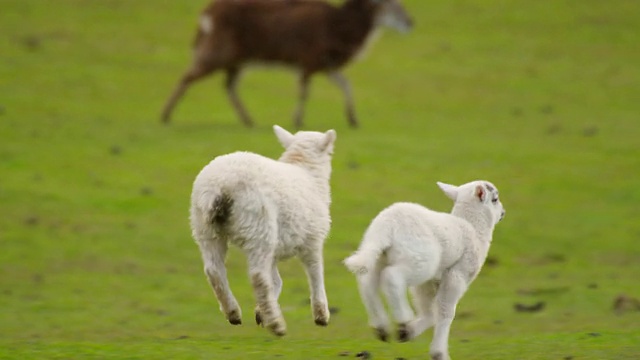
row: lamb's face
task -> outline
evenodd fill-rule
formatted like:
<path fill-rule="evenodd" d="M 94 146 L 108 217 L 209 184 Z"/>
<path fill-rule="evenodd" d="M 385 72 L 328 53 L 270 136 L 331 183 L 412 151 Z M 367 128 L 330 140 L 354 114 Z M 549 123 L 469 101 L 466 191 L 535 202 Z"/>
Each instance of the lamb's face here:
<path fill-rule="evenodd" d="M 497 187 L 490 182 L 482 180 L 478 180 L 457 187 L 449 184 L 437 183 L 446 195 L 457 203 L 463 203 L 472 206 L 479 206 L 490 215 L 493 224 L 498 223 L 505 216 L 505 210 L 500 200 Z"/>
<path fill-rule="evenodd" d="M 490 211 L 494 220 L 494 224 L 502 220 L 505 214 L 505 210 L 500 200 L 499 195 L 498 189 L 491 183 L 487 181 L 477 181 L 476 186 L 475 195 Z"/>

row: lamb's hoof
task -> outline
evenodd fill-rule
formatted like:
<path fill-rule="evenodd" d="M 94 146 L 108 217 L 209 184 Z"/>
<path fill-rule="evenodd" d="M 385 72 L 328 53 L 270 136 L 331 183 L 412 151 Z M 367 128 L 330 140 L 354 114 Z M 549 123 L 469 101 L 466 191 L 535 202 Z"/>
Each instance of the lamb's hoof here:
<path fill-rule="evenodd" d="M 327 326 L 329 322 L 330 314 L 329 310 L 326 304 L 322 303 L 318 303 L 313 306 L 313 311 L 315 324 L 319 326 Z"/>
<path fill-rule="evenodd" d="M 257 310 L 255 313 L 255 320 L 257 325 L 262 326 L 263 326 L 263 321 L 261 315 Z"/>
<path fill-rule="evenodd" d="M 271 332 L 277 336 L 281 337 L 285 335 L 286 335 L 286 326 L 284 322 L 285 321 L 277 321 L 268 325 L 267 326 L 267 327 Z"/>
<path fill-rule="evenodd" d="M 241 314 L 239 310 L 232 310 L 227 316 L 228 322 L 233 325 L 241 325 L 242 321 L 241 318 Z"/>
<path fill-rule="evenodd" d="M 401 342 L 408 342 L 412 337 L 410 332 L 406 324 L 400 324 L 398 328 L 398 341 Z"/>
<path fill-rule="evenodd" d="M 388 342 L 389 340 L 389 335 L 385 328 L 375 328 L 375 334 L 378 339 L 384 342 Z"/>
<path fill-rule="evenodd" d="M 436 352 L 430 354 L 432 360 L 450 360 L 450 358 L 441 352 Z"/>

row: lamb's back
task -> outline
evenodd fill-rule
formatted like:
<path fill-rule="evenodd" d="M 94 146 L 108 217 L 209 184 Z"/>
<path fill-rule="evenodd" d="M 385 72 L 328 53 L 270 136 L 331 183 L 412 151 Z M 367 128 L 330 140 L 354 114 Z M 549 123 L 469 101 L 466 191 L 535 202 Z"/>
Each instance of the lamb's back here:
<path fill-rule="evenodd" d="M 194 183 L 194 188 L 210 189 L 223 189 L 230 192 L 238 191 L 243 187 L 249 187 L 265 193 L 288 193 L 293 185 L 294 190 L 307 191 L 313 184 L 308 173 L 299 167 L 284 163 L 256 154 L 248 152 L 237 152 L 219 156 L 206 165 L 198 175 Z"/>
<path fill-rule="evenodd" d="M 439 252 L 439 260 L 445 268 L 453 264 L 463 255 L 465 249 L 470 243 L 469 235 L 474 231 L 469 223 L 450 214 L 432 210 L 421 205 L 413 203 L 396 203 L 383 211 L 379 216 L 385 219 L 393 228 L 393 241 L 396 251 L 406 253 L 402 255 L 413 258 L 419 261 L 423 259 L 432 259 L 433 252 Z"/>
<path fill-rule="evenodd" d="M 192 198 L 204 206 L 213 202 L 215 197 L 223 194 L 232 200 L 230 227 L 243 228 L 233 230 L 244 235 L 245 231 L 265 232 L 277 225 L 278 239 L 284 244 L 283 248 L 293 248 L 299 245 L 311 234 L 317 234 L 324 239 L 330 227 L 329 206 L 323 198 L 314 180 L 308 172 L 297 166 L 277 161 L 257 154 L 245 152 L 238 152 L 217 157 L 205 166 L 195 180 Z M 286 257 L 292 254 L 284 254 L 280 257 Z"/>

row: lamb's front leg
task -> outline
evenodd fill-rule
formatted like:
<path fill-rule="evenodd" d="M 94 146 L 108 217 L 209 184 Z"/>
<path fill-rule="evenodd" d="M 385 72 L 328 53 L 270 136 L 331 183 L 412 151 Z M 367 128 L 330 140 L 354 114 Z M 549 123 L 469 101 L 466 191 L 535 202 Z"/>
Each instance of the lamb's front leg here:
<path fill-rule="evenodd" d="M 312 311 L 314 318 L 315 324 L 321 326 L 327 326 L 329 322 L 330 316 L 324 282 L 324 273 L 322 249 L 321 246 L 313 249 L 309 249 L 300 256 L 306 271 L 309 283 L 310 291 L 310 296 Z"/>
<path fill-rule="evenodd" d="M 227 250 L 227 243 L 222 239 L 215 238 L 211 239 L 198 239 L 198 243 L 204 263 L 204 270 L 210 284 L 219 302 L 221 311 L 225 314 L 226 319 L 233 325 L 237 325 L 241 324 L 241 310 L 229 286 L 226 268 L 224 262 Z"/>
<path fill-rule="evenodd" d="M 444 274 L 436 295 L 436 309 L 435 314 L 436 320 L 433 339 L 430 348 L 430 353 L 432 360 L 450 360 L 448 349 L 448 342 L 451 325 L 455 315 L 457 304 L 467 289 L 467 283 L 462 275 L 454 271 L 449 271 Z"/>
<path fill-rule="evenodd" d="M 254 290 L 260 322 L 273 333 L 278 336 L 284 336 L 286 333 L 286 324 L 279 306 L 277 302 L 271 270 L 275 261 L 273 252 L 255 251 L 248 253 L 249 273 Z"/>

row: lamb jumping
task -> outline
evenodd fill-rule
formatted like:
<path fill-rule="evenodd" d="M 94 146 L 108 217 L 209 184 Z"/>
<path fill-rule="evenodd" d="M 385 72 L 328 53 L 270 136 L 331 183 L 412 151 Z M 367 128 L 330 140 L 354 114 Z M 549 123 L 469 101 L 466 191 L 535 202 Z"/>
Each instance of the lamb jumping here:
<path fill-rule="evenodd" d="M 237 246 L 247 255 L 250 278 L 256 299 L 255 318 L 257 323 L 267 328 L 276 335 L 283 336 L 286 332 L 286 324 L 277 300 L 283 286 L 277 267 L 277 261 L 294 256 L 299 257 L 305 268 L 310 287 L 312 312 L 316 325 L 327 326 L 330 317 L 324 284 L 323 245 L 330 228 L 330 186 L 331 160 L 336 134 L 333 129 L 324 133 L 301 131 L 293 135 L 279 126 L 274 126 L 274 133 L 285 150 L 278 161 L 248 152 L 237 152 L 217 157 L 202 169 L 194 181 L 191 199 L 190 217 L 192 234 L 200 249 L 207 278 L 228 321 L 234 325 L 241 324 L 241 309 L 230 289 L 225 268 L 225 258 L 229 242 Z"/>
<path fill-rule="evenodd" d="M 360 294 L 369 317 L 369 323 L 375 330 L 379 339 L 387 341 L 389 334 L 389 321 L 378 293 L 380 288 L 384 293 L 393 316 L 398 325 L 398 337 L 400 341 L 409 341 L 434 325 L 434 334 L 430 349 L 431 358 L 435 360 L 449 360 L 448 339 L 457 304 L 479 272 L 488 254 L 495 225 L 504 217 L 505 211 L 498 197 L 498 189 L 488 181 L 474 181 L 457 187 L 438 182 L 439 187 L 455 203 L 450 214 L 436 212 L 414 203 L 396 203 L 385 209 L 375 217 L 367 230 L 357 252 L 343 261 L 347 268 L 357 276 Z M 409 287 L 418 316 L 415 317 L 406 297 L 407 286 Z"/>

